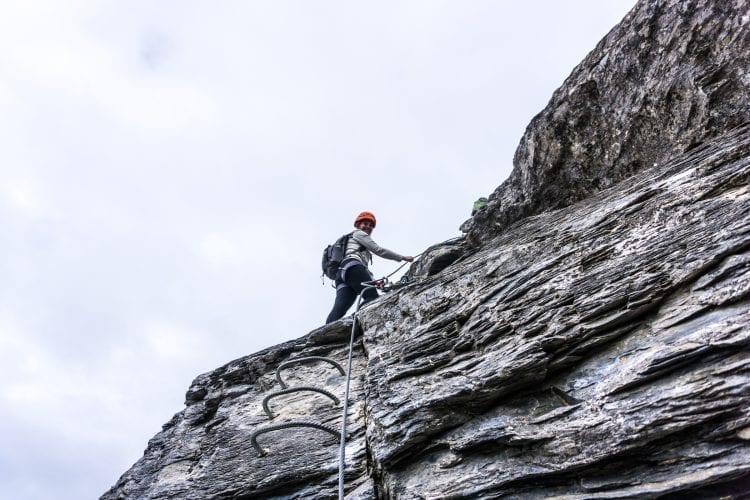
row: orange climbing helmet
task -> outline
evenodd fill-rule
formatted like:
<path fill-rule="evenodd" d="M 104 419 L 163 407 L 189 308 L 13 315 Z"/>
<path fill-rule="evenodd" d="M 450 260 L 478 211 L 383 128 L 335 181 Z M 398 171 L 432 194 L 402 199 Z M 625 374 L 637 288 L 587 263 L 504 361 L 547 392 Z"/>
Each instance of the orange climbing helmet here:
<path fill-rule="evenodd" d="M 366 220 L 368 220 L 372 222 L 373 227 L 375 227 L 376 223 L 376 219 L 373 213 L 372 213 L 368 211 L 362 211 L 356 218 L 354 222 L 355 227 L 359 222 Z"/>

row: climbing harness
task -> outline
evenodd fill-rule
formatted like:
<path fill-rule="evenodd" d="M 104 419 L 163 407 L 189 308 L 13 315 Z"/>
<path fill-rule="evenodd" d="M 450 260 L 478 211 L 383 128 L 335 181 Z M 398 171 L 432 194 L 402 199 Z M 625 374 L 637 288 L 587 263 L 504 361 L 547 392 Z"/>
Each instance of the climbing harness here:
<path fill-rule="evenodd" d="M 413 263 L 420 256 L 425 252 L 422 252 L 414 256 L 414 260 L 410 262 L 408 261 L 405 262 L 398 267 L 392 272 L 386 276 L 378 280 L 374 280 L 367 283 L 375 283 L 379 281 L 383 281 L 389 283 L 388 279 L 399 271 L 408 264 Z M 399 281 L 397 286 L 392 286 L 389 288 L 384 288 L 381 286 L 377 286 L 375 287 L 381 289 L 384 291 L 390 291 L 394 289 L 399 288 L 414 281 L 413 279 L 409 280 L 405 274 Z M 333 278 L 331 281 L 331 287 L 336 288 L 335 280 Z M 324 286 L 325 281 L 323 276 L 321 276 L 321 282 Z"/>

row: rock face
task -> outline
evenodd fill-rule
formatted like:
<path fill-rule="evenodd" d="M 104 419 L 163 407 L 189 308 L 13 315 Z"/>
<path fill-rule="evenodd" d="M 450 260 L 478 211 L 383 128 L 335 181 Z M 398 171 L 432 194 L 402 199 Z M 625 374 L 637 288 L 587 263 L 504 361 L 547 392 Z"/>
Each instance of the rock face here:
<path fill-rule="evenodd" d="M 346 368 L 351 320 L 343 320 L 296 340 L 232 362 L 212 372 L 197 377 L 186 394 L 186 408 L 165 425 L 162 431 L 150 441 L 144 455 L 103 498 L 177 498 L 181 499 L 240 498 L 335 497 L 338 489 L 338 438 L 318 430 L 304 427 L 284 429 L 257 436 L 257 444 L 269 453 L 261 458 L 251 443 L 252 433 L 285 422 L 309 421 L 339 430 L 341 407 L 323 395 L 309 391 L 281 395 L 265 400 L 281 388 L 275 371 L 283 362 L 304 357 L 325 357 L 336 360 Z M 365 407 L 363 381 L 367 360 L 359 342 L 353 354 L 351 390 L 349 404 L 347 488 L 374 492 L 374 484 L 367 472 L 368 463 L 365 445 Z M 288 387 L 314 386 L 343 398 L 345 378 L 332 366 L 324 362 L 281 369 L 279 376 Z M 269 409 L 274 418 L 270 419 L 263 406 Z"/>
<path fill-rule="evenodd" d="M 512 223 L 526 216 L 569 205 L 636 172 L 674 157 L 750 119 L 750 27 L 750 5 L 747 0 L 642 0 L 592 51 L 553 95 L 549 104 L 529 125 L 516 152 L 513 173 L 490 197 L 489 207 L 476 217 L 475 236 L 485 241 Z"/>
<path fill-rule="evenodd" d="M 516 170 L 473 220 L 467 239 L 434 246 L 411 271 L 415 283 L 390 293 L 360 311 L 354 350 L 347 422 L 345 484 L 347 498 L 683 498 L 750 498 L 750 107 L 748 103 L 748 1 L 640 2 L 582 63 L 527 130 L 516 155 Z M 332 498 L 338 493 L 338 437 L 346 379 L 332 363 L 317 359 L 287 367 L 289 361 L 326 357 L 346 367 L 352 320 L 342 320 L 197 377 L 186 394 L 186 406 L 149 443 L 143 457 L 101 498 Z M 282 381 L 291 388 L 314 386 L 328 394 L 309 390 L 282 392 Z M 312 423 L 318 427 L 283 427 L 288 422 Z"/>
<path fill-rule="evenodd" d="M 473 255 L 404 292 L 384 299 L 380 307 L 362 312 L 367 356 L 368 443 L 379 475 L 380 492 L 389 497 L 573 496 L 618 498 L 684 492 L 689 489 L 750 486 L 750 289 L 750 127 L 746 126 L 663 166 L 643 172 L 579 205 L 522 221 Z"/>

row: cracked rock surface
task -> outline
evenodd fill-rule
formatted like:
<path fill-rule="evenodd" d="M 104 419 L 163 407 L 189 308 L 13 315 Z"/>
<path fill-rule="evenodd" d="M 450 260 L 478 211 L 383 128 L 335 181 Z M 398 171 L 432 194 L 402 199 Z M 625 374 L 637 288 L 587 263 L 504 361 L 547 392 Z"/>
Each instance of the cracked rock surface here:
<path fill-rule="evenodd" d="M 455 266 L 383 301 L 380 307 L 362 313 L 367 364 L 368 437 L 383 496 L 402 498 L 529 496 L 543 497 L 620 498 L 683 493 L 697 489 L 747 491 L 750 483 L 750 202 L 750 126 L 744 126 L 659 168 L 643 172 L 583 203 L 522 221 Z"/>
<path fill-rule="evenodd" d="M 489 205 L 476 216 L 473 232 L 476 238 L 485 241 L 521 218 L 574 203 L 639 171 L 683 153 L 707 140 L 750 120 L 750 15 L 750 3 L 746 0 L 641 0 L 631 11 L 572 72 L 547 105 L 529 124 L 514 157 L 514 169 L 509 177 L 489 198 Z"/>
<path fill-rule="evenodd" d="M 277 368 L 283 363 L 306 357 L 326 357 L 346 368 L 351 322 L 343 320 L 301 338 L 234 361 L 212 372 L 197 377 L 187 392 L 185 409 L 176 415 L 149 443 L 144 455 L 102 498 L 162 499 L 249 498 L 328 498 L 337 496 L 339 438 L 315 428 L 305 427 L 284 428 L 257 435 L 256 442 L 266 454 L 261 457 L 252 444 L 253 433 L 291 422 L 315 423 L 339 431 L 342 407 L 322 394 L 306 391 L 275 395 L 284 391 L 276 376 Z M 348 491 L 358 491 L 359 498 L 374 498 L 372 480 L 369 476 L 364 437 L 364 403 L 362 383 L 366 359 L 361 353 L 361 340 L 355 342 L 349 403 L 345 474 Z M 281 369 L 279 376 L 288 388 L 313 386 L 326 391 L 343 401 L 346 380 L 332 364 L 314 361 Z M 273 419 L 264 410 L 264 399 Z"/>
<path fill-rule="evenodd" d="M 478 251 L 433 276 L 387 296 L 360 312 L 364 334 L 355 343 L 347 448 L 346 486 L 352 498 L 474 498 L 509 497 L 622 498 L 688 494 L 742 498 L 750 482 L 750 125 L 745 125 L 656 169 L 650 169 L 580 204 L 525 220 Z M 302 357 L 326 356 L 345 366 L 351 321 L 339 321 L 301 338 L 241 359 L 195 379 L 186 396 L 186 406 L 150 443 L 142 459 L 102 498 L 330 498 L 336 496 L 338 439 L 316 429 L 280 430 L 257 437 L 267 456 L 259 457 L 250 442 L 251 433 L 279 423 L 305 420 L 339 428 L 341 411 L 330 399 L 314 393 L 281 394 L 268 404 L 276 416 L 272 421 L 262 408 L 262 400 L 282 388 L 274 375 L 279 364 Z M 281 372 L 289 387 L 315 385 L 343 399 L 344 377 L 328 363 L 316 363 Z"/>
<path fill-rule="evenodd" d="M 747 0 L 642 0 L 583 61 L 528 128 L 517 151 L 515 171 L 471 221 L 466 237 L 432 246 L 409 271 L 414 283 L 389 293 L 362 310 L 356 330 L 349 402 L 345 481 L 347 499 L 520 498 L 750 498 L 750 92 L 750 9 Z M 348 318 L 322 327 L 305 336 L 234 361 L 196 378 L 186 393 L 185 407 L 149 442 L 142 458 L 101 498 L 105 499 L 336 498 L 338 483 L 338 434 L 346 380 L 335 364 L 346 367 L 352 321 Z"/>

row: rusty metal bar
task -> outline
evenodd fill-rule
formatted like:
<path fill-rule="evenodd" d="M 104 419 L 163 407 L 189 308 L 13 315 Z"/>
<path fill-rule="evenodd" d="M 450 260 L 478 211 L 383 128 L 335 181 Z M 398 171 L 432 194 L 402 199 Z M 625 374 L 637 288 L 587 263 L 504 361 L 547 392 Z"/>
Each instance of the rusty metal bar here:
<path fill-rule="evenodd" d="M 274 431 L 295 427 L 309 427 L 324 431 L 340 438 L 340 432 L 327 426 L 313 422 L 298 421 L 294 421 L 271 426 L 254 431 L 251 435 L 251 443 L 257 452 L 259 457 L 267 456 L 267 451 L 263 450 L 257 442 L 257 437 L 262 434 Z"/>
<path fill-rule="evenodd" d="M 307 391 L 317 392 L 326 396 L 333 400 L 336 405 L 338 405 L 340 401 L 336 396 L 326 390 L 315 387 L 307 386 L 301 386 L 299 387 L 294 387 L 285 389 L 268 394 L 263 400 L 262 404 L 265 411 L 271 420 L 275 417 L 269 408 L 268 403 L 271 398 L 282 395 L 296 392 Z"/>
<path fill-rule="evenodd" d="M 276 370 L 276 378 L 282 388 L 286 390 L 287 386 L 280 376 L 280 371 L 284 368 L 298 364 L 303 364 L 318 361 L 324 361 L 336 367 L 339 371 L 341 375 L 346 375 L 346 373 L 341 365 L 337 362 L 327 357 L 313 356 L 309 357 L 306 357 L 294 359 L 281 363 Z"/>

